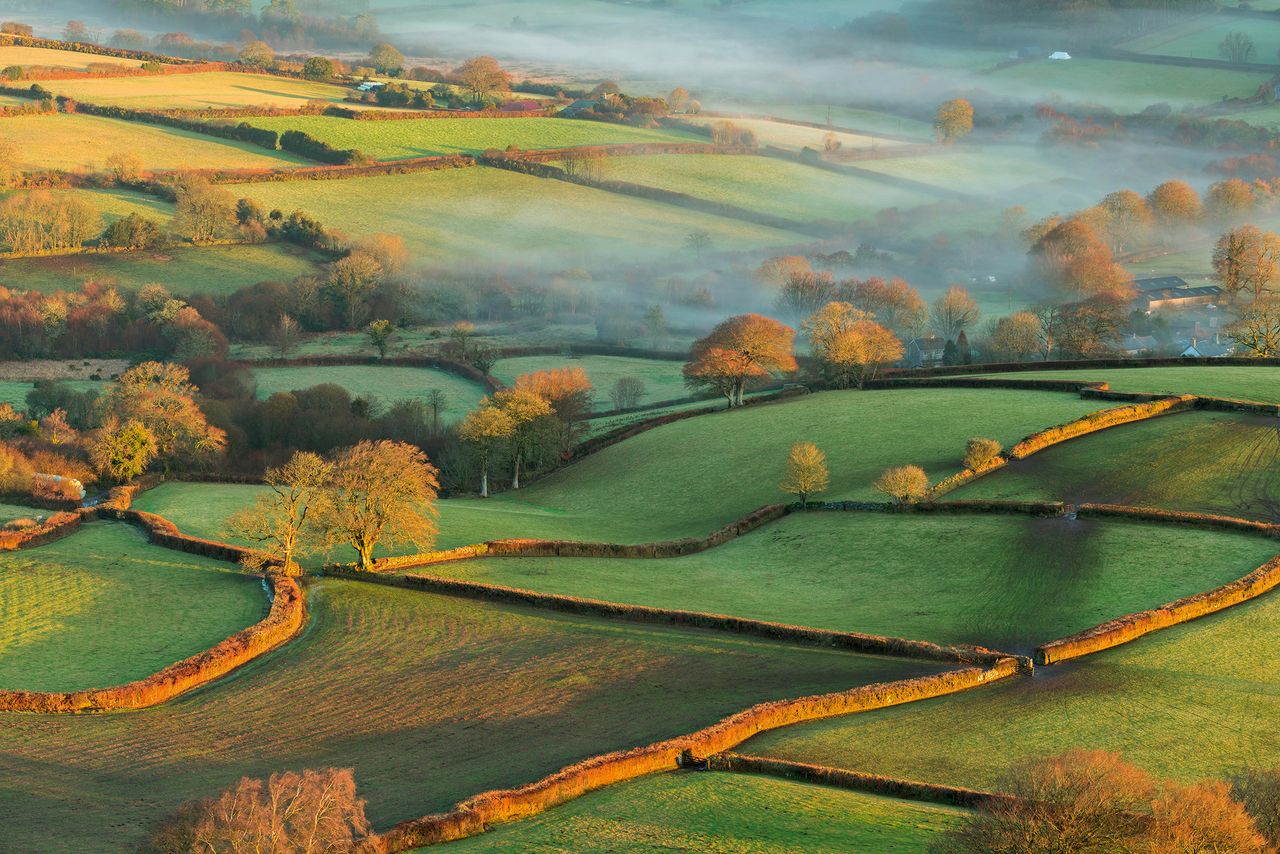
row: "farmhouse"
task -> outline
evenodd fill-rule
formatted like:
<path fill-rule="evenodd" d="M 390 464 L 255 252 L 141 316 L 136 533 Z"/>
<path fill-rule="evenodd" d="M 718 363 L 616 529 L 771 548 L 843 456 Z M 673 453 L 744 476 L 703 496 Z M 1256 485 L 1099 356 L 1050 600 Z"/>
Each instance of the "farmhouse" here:
<path fill-rule="evenodd" d="M 1202 340 L 1192 339 L 1189 345 L 1179 354 L 1183 357 L 1222 358 L 1234 354 L 1234 345 L 1222 342 L 1220 336 L 1215 335 L 1213 340 Z"/>
<path fill-rule="evenodd" d="M 926 338 L 914 338 L 907 344 L 904 362 L 908 367 L 929 367 L 941 364 L 944 358 L 946 341 L 934 335 Z"/>

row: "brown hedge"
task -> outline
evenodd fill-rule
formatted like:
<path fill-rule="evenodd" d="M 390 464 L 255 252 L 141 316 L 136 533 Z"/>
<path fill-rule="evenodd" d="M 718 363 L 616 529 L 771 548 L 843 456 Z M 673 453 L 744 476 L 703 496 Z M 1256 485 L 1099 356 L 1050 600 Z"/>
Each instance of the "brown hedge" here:
<path fill-rule="evenodd" d="M 1177 524 L 1214 529 L 1258 534 L 1274 538 L 1280 538 L 1280 525 L 1238 517 L 1155 508 L 1098 503 L 1082 503 L 1075 508 L 1079 517 L 1124 518 L 1140 521 Z"/>
<path fill-rule="evenodd" d="M 993 373 L 1010 373 L 1035 371 L 1074 370 L 1085 368 L 1199 367 L 1280 367 L 1280 358 L 1270 358 L 1264 359 L 1240 357 L 1215 358 L 1201 357 L 1154 357 L 1141 359 L 1123 358 L 1102 358 L 1096 359 L 990 363 L 955 366 L 941 366 L 929 368 L 893 369 L 889 373 L 894 377 L 938 377 Z"/>
<path fill-rule="evenodd" d="M 12 551 L 42 545 L 66 536 L 79 529 L 87 517 L 92 517 L 93 510 L 81 510 L 57 512 L 40 525 L 20 530 L 0 531 L 0 551 Z"/>
<path fill-rule="evenodd" d="M 401 852 L 420 846 L 453 840 L 481 833 L 491 824 L 529 816 L 611 784 L 665 770 L 723 752 L 762 732 L 795 723 L 877 709 L 966 690 L 1014 675 L 1018 670 L 1016 661 L 1005 658 L 987 668 L 969 667 L 921 677 L 857 687 L 847 691 L 758 704 L 697 732 L 631 750 L 605 754 L 565 768 L 541 780 L 519 788 L 486 792 L 459 803 L 452 811 L 402 822 L 380 836 L 375 843 L 378 852 Z"/>
<path fill-rule="evenodd" d="M 1064 441 L 1114 426 L 1146 419 L 1168 413 L 1184 411 L 1194 407 L 1196 397 L 1192 395 L 1180 395 L 1091 413 L 1079 419 L 1043 430 L 1026 437 L 1007 451 L 1005 456 L 1014 460 L 1022 459 L 1046 448 Z"/>

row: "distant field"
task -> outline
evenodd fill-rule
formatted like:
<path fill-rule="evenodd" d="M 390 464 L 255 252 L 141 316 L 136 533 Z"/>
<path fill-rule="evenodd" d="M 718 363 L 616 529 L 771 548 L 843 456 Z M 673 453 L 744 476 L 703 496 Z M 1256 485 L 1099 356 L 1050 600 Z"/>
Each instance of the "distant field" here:
<path fill-rule="evenodd" d="M 1245 32 L 1256 42 L 1257 50 L 1251 61 L 1261 63 L 1276 63 L 1273 46 L 1280 41 L 1280 21 L 1253 17 L 1243 18 L 1226 15 L 1203 15 L 1119 45 L 1123 49 L 1144 53 L 1217 60 L 1223 59 L 1218 48 L 1230 32 Z M 1253 8 L 1261 8 L 1256 3 Z"/>
<path fill-rule="evenodd" d="M 548 118 L 476 119 L 432 119 L 377 121 L 359 121 L 332 117 L 309 116 L 278 118 L 257 118 L 252 120 L 253 125 L 278 131 L 301 130 L 338 148 L 355 148 L 376 159 L 393 160 L 444 154 L 477 154 L 492 148 L 504 149 L 512 144 L 524 149 L 550 149 L 611 143 L 710 141 L 691 133 L 646 129 L 585 120 Z"/>
<path fill-rule="evenodd" d="M 894 799 L 768 777 L 716 772 L 658 774 L 613 786 L 577 799 L 539 816 L 499 826 L 482 835 L 438 848 L 448 854 L 477 851 L 518 852 L 537 851 L 611 852 L 670 851 L 730 851 L 757 854 L 853 852 L 921 852 L 939 834 L 957 824 L 965 812 L 956 808 Z M 437 850 L 423 847 L 421 854 Z"/>
<path fill-rule="evenodd" d="M 823 151 L 827 134 L 832 133 L 845 149 L 866 149 L 897 145 L 901 143 L 870 135 L 861 135 L 769 120 L 742 118 L 725 119 L 710 117 L 691 117 L 684 120 L 690 124 L 704 127 L 725 121 L 752 131 L 761 147 L 770 146 L 796 151 L 806 148 Z"/>
<path fill-rule="evenodd" d="M 759 701 L 835 690 L 938 670 L 920 663 L 752 641 L 737 636 L 677 630 L 495 606 L 354 582 L 323 580 L 310 585 L 312 620 L 303 637 L 237 671 L 236 675 L 164 705 L 128 714 L 48 718 L 16 714 L 0 715 L 0 779 L 22 783 L 0 786 L 0 810 L 24 819 L 6 827 L 6 844 L 20 850 L 92 851 L 105 837 L 131 851 L 155 822 L 189 798 L 215 793 L 245 774 L 257 777 L 283 769 L 352 767 L 375 827 L 446 808 L 459 799 L 488 789 L 526 783 L 585 757 L 686 733 Z"/>
<path fill-rule="evenodd" d="M 1250 97 L 1266 79 L 1265 74 L 1209 68 L 1182 67 L 1159 64 L 1078 58 L 1067 61 L 1038 60 L 1015 65 L 996 72 L 990 76 L 993 88 L 998 87 L 1006 94 L 1032 99 L 1060 99 L 1070 102 L 1097 104 L 1119 110 L 1138 111 L 1153 103 L 1166 102 L 1175 107 L 1213 103 L 1228 97 Z"/>
<path fill-rule="evenodd" d="M 992 377 L 1030 379 L 1106 381 L 1115 391 L 1169 394 L 1190 394 L 1280 404 L 1280 368 L 1257 366 L 1187 366 L 1083 369 L 1035 371 L 985 375 Z"/>
<path fill-rule="evenodd" d="M 1090 501 L 1159 507 L 1199 512 L 1221 513 L 1280 522 L 1280 429 L 1275 418 L 1200 411 L 1173 415 L 1114 428 L 1056 446 L 980 479 L 956 492 L 956 498 L 1053 498 L 1075 503 Z"/>
<path fill-rule="evenodd" d="M 165 127 L 78 114 L 56 114 L 24 117 L 0 122 L 0 139 L 13 143 L 19 153 L 19 165 L 26 169 L 103 170 L 110 154 L 135 153 L 147 169 L 188 168 L 197 163 L 200 168 L 255 168 L 305 164 L 309 162 L 284 152 L 271 153 L 261 147 Z M 93 146 L 85 146 L 85 140 L 93 140 Z"/>
<path fill-rule="evenodd" d="M 1275 674 L 1280 664 L 1280 597 L 1268 596 L 1078 661 L 1039 670 L 1035 679 L 1021 678 L 958 695 L 855 716 L 793 726 L 747 741 L 741 751 L 802 761 L 835 764 L 875 773 L 981 788 L 995 786 L 1013 762 L 1077 747 L 1114 751 L 1157 774 L 1188 781 L 1229 776 L 1247 766 L 1270 769 L 1280 764 L 1280 742 L 1275 738 L 1274 721 L 1280 710 Z"/>
<path fill-rule="evenodd" d="M 837 105 L 781 103 L 763 105 L 750 105 L 742 109 L 746 112 L 768 113 L 778 117 L 825 124 L 829 119 L 833 125 L 853 128 L 873 134 L 882 134 L 907 137 L 922 142 L 936 142 L 936 134 L 930 122 L 900 115 Z"/>
<path fill-rule="evenodd" d="M 705 231 L 711 238 L 713 250 L 754 249 L 803 241 L 800 235 L 658 203 L 496 169 L 480 167 L 437 172 L 332 181 L 230 185 L 232 193 L 256 198 L 269 208 L 302 209 L 317 215 L 326 226 L 339 228 L 357 237 L 381 231 L 402 235 L 418 260 L 434 262 L 482 261 L 497 266 L 509 264 L 527 272 L 531 264 L 552 263 L 561 269 L 567 263 L 632 257 L 639 250 L 681 253 L 684 238 L 693 231 Z"/>
<path fill-rule="evenodd" d="M 204 73 L 76 80 L 49 81 L 45 86 L 56 93 L 93 104 L 140 108 L 174 108 L 197 109 L 212 107 L 268 106 L 297 108 L 312 100 L 341 103 L 349 90 L 335 85 L 281 77 L 233 72 L 210 72 Z"/>
<path fill-rule="evenodd" d="M 85 70 L 89 65 L 102 63 L 132 68 L 140 67 L 143 63 L 139 60 L 71 51 L 13 45 L 0 46 L 0 68 L 12 65 L 29 66 L 33 65 L 48 66 L 80 71 Z"/>
<path fill-rule="evenodd" d="M 679 558 L 642 561 L 600 558 L 496 558 L 439 565 L 424 572 L 574 596 L 728 614 L 787 623 L 989 647 L 1026 653 L 1034 646 L 1133 611 L 1145 609 L 1231 581 L 1254 570 L 1277 552 L 1274 542 L 1261 537 L 1111 521 L 1040 519 L 1013 516 L 847 513 L 813 513 L 791 517 L 706 552 Z"/>
<path fill-rule="evenodd" d="M 1071 191 L 1070 186 L 1058 186 L 1060 179 L 1071 176 L 1069 168 L 1055 164 L 1050 153 L 1033 146 L 1009 146 L 978 148 L 967 148 L 961 144 L 945 152 L 920 156 L 856 162 L 849 165 L 856 169 L 932 185 L 956 192 L 978 195 L 1002 195 L 1035 205 L 1037 196 L 1048 194 L 1056 199 Z"/>
<path fill-rule="evenodd" d="M 26 396 L 34 387 L 34 383 L 30 382 L 7 380 L 0 380 L 0 404 L 7 403 L 11 405 L 19 412 L 26 411 Z M 101 391 L 107 387 L 107 383 L 103 382 L 87 380 L 66 380 L 64 384 L 79 392 L 90 390 Z"/>
<path fill-rule="evenodd" d="M 161 283 L 177 294 L 207 293 L 221 295 L 264 281 L 287 282 L 299 276 L 316 274 L 318 256 L 300 248 L 284 244 L 177 247 L 157 252 L 139 252 L 116 254 L 86 254 L 0 261 L 0 285 L 46 292 L 77 289 L 85 280 L 111 280 L 123 288 L 133 290 L 149 283 Z M 156 218 L 150 211 L 143 214 Z"/>
<path fill-rule="evenodd" d="M 446 405 L 440 417 L 447 422 L 457 421 L 477 405 L 486 392 L 480 385 L 448 372 L 427 368 L 358 365 L 346 366 L 259 368 L 254 369 L 259 399 L 265 399 L 274 393 L 303 389 L 324 383 L 334 383 L 347 389 L 354 396 L 374 396 L 385 408 L 400 400 L 425 400 L 431 390 L 437 389 L 445 393 Z"/>
<path fill-rule="evenodd" d="M 63 691 L 115 685 L 139 679 L 209 647 L 262 618 L 268 603 L 259 579 L 238 572 L 233 565 L 151 546 L 143 533 L 122 523 L 95 523 L 68 537 L 37 548 L 0 555 L 0 688 Z"/>
<path fill-rule="evenodd" d="M 487 499 L 452 499 L 440 502 L 440 546 L 450 547 L 492 539 L 527 536 L 593 541 L 638 542 L 705 534 L 764 505 L 791 500 L 777 489 L 788 448 L 796 441 L 813 440 L 827 453 L 831 476 L 830 499 L 872 499 L 871 483 L 885 466 L 920 463 L 935 481 L 958 470 L 966 439 L 985 434 L 1008 444 L 1040 428 L 1070 420 L 1098 407 L 1073 395 L 1003 390 L 929 390 L 822 392 L 797 400 L 701 416 L 654 429 L 589 456 L 522 489 Z M 169 517 L 185 531 L 202 536 L 217 536 L 226 513 L 253 500 L 253 486 L 167 484 L 138 496 L 137 507 Z M 909 445 L 901 440 L 909 430 L 915 439 Z"/>
<path fill-rule="evenodd" d="M 520 375 L 532 372 L 567 367 L 584 369 L 593 385 L 594 409 L 601 411 L 613 409 L 614 405 L 609 397 L 612 388 L 618 379 L 625 377 L 640 379 L 645 385 L 646 393 L 641 401 L 642 405 L 688 397 L 692 393 L 683 385 L 682 362 L 607 356 L 585 356 L 568 359 L 557 356 L 535 356 L 504 359 L 496 363 L 491 373 L 505 384 L 512 385 Z"/>

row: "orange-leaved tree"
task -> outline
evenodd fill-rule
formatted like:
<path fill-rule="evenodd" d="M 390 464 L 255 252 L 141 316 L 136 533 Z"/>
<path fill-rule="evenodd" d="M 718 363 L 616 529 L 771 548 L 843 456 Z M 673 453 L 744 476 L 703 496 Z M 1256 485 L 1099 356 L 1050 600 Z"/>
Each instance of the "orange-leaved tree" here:
<path fill-rule="evenodd" d="M 782 491 L 797 496 L 801 505 L 805 504 L 810 496 L 825 491 L 829 483 L 829 474 L 824 453 L 813 442 L 797 442 L 792 446 L 787 459 L 783 479 L 780 485 Z"/>
<path fill-rule="evenodd" d="M 748 381 L 791 373 L 798 369 L 794 354 L 794 330 L 778 321 L 756 314 L 746 314 L 729 318 L 715 327 L 710 334 L 694 343 L 690 352 L 690 358 L 682 370 L 687 386 L 697 389 L 711 389 L 726 397 L 730 406 L 742 405 L 745 387 Z"/>
<path fill-rule="evenodd" d="M 142 363 L 124 372 L 103 397 L 100 402 L 102 423 L 137 421 L 142 424 L 155 440 L 155 456 L 163 465 L 166 473 L 175 462 L 199 462 L 222 450 L 226 443 L 225 432 L 208 424 L 206 416 L 195 401 L 198 390 L 191 382 L 188 369 L 180 364 L 153 362 Z"/>
<path fill-rule="evenodd" d="M 855 384 L 861 386 L 882 368 L 902 358 L 904 352 L 901 342 L 892 332 L 849 303 L 832 302 L 815 312 L 803 325 L 814 355 L 822 365 L 828 380 L 842 388 Z"/>
<path fill-rule="evenodd" d="M 585 370 L 580 367 L 566 367 L 533 372 L 519 376 L 513 388 L 534 393 L 548 402 L 560 424 L 560 451 L 566 454 L 570 452 L 583 431 L 583 424 L 590 416 L 592 408 L 592 384 Z"/>
<path fill-rule="evenodd" d="M 489 470 L 493 454 L 500 446 L 511 439 L 515 431 L 515 422 L 507 412 L 490 402 L 486 402 L 468 414 L 458 428 L 459 438 L 475 450 L 481 468 L 481 498 L 489 498 Z"/>

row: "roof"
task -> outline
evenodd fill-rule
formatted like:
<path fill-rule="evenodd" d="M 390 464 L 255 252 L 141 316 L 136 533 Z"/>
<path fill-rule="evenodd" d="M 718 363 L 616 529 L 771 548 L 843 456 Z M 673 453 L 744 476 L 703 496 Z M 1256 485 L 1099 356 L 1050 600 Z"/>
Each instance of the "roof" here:
<path fill-rule="evenodd" d="M 908 344 L 908 346 L 914 346 L 920 350 L 941 350 L 945 349 L 946 342 L 944 339 L 934 336 L 923 338 L 914 338 Z"/>
<path fill-rule="evenodd" d="M 1142 291 L 1141 298 L 1150 301 L 1159 301 L 1198 298 L 1212 298 L 1220 296 L 1224 291 L 1221 287 L 1214 285 L 1179 288 L 1170 287 L 1146 289 Z"/>
<path fill-rule="evenodd" d="M 1182 355 L 1186 356 L 1194 353 L 1206 357 L 1220 357 L 1230 354 L 1234 349 L 1233 345 L 1214 342 L 1212 341 L 1200 341 L 1189 346 L 1183 351 Z"/>
<path fill-rule="evenodd" d="M 1050 59 L 1064 60 L 1072 58 L 1070 54 L 1064 51 L 1056 51 L 1050 55 Z"/>
<path fill-rule="evenodd" d="M 1121 348 L 1126 351 L 1131 351 L 1152 350 L 1159 346 L 1158 342 L 1153 336 L 1143 336 L 1131 335 L 1125 337 L 1121 344 Z"/>
<path fill-rule="evenodd" d="M 1148 278 L 1136 279 L 1134 283 L 1137 288 L 1143 291 L 1155 288 L 1178 287 L 1185 287 L 1189 284 L 1180 276 L 1164 276 Z"/>

